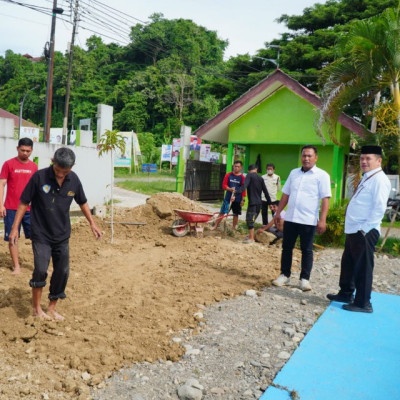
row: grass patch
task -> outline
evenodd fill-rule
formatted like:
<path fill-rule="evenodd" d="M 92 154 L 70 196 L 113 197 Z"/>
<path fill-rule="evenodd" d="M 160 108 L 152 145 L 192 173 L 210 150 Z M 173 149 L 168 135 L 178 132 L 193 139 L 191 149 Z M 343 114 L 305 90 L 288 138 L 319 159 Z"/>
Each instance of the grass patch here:
<path fill-rule="evenodd" d="M 163 177 L 176 178 L 176 170 L 172 170 L 171 172 L 168 170 L 159 170 L 155 173 L 151 173 L 143 172 L 134 173 L 133 170 L 130 174 L 128 168 L 115 168 L 114 170 L 114 174 L 115 178 L 144 178 L 153 177 L 151 178 Z"/>
<path fill-rule="evenodd" d="M 156 194 L 160 192 L 175 192 L 176 188 L 176 181 L 153 180 L 151 181 L 123 181 L 116 183 L 117 186 L 127 190 L 138 192 L 148 195 L 152 195 Z"/>
<path fill-rule="evenodd" d="M 394 237 L 388 237 L 382 249 L 379 253 L 381 254 L 385 254 L 396 257 L 400 257 L 400 238 Z M 376 248 L 378 250 L 380 249 L 383 238 L 381 237 L 378 241 Z"/>
<path fill-rule="evenodd" d="M 386 216 L 382 221 L 382 222 L 381 226 L 384 227 L 389 227 L 390 224 L 391 223 L 386 220 Z M 392 226 L 392 228 L 400 228 L 400 221 L 395 221 Z"/>

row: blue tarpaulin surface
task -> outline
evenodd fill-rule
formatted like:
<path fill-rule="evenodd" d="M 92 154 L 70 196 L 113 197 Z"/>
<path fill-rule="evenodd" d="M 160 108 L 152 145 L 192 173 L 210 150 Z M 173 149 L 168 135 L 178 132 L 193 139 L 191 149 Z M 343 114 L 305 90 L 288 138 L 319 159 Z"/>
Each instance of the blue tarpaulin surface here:
<path fill-rule="evenodd" d="M 297 400 L 400 400 L 400 296 L 377 293 L 372 293 L 373 315 L 342 310 L 342 303 L 332 302 L 311 329 L 287 363 L 277 375 L 272 385 L 265 392 L 259 400 L 292 400 L 291 391 L 297 395 Z"/>

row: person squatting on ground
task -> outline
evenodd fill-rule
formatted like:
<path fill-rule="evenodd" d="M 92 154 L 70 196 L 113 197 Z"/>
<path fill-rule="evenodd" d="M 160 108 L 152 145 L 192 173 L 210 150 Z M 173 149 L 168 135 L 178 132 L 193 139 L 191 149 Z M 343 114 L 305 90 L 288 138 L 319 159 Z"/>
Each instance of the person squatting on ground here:
<path fill-rule="evenodd" d="M 276 240 L 284 238 L 283 237 L 283 229 L 286 212 L 285 210 L 281 210 L 279 225 L 276 225 L 275 222 L 274 218 L 267 224 L 262 226 L 262 227 L 257 230 L 257 233 L 260 233 L 264 231 L 271 233 L 276 236 Z M 270 208 L 273 218 L 278 208 L 280 202 L 281 201 L 277 200 L 272 202 L 271 206 L 270 204 Z"/>
<path fill-rule="evenodd" d="M 370 145 L 361 147 L 360 164 L 363 175 L 347 207 L 345 217 L 345 231 L 346 237 L 344 250 L 341 261 L 341 268 L 339 284 L 341 290 L 336 294 L 328 294 L 327 298 L 333 301 L 344 302 L 343 309 L 350 311 L 372 313 L 373 309 L 370 301 L 372 288 L 374 263 L 374 255 L 375 247 L 380 235 L 380 225 L 384 214 L 391 189 L 391 183 L 381 168 L 382 158 L 382 147 Z M 353 295 L 355 289 L 355 298 Z"/>
<path fill-rule="evenodd" d="M 226 192 L 224 200 L 215 224 L 213 230 L 217 229 L 218 226 L 221 221 L 223 216 L 229 213 L 230 205 L 231 205 L 233 216 L 233 230 L 236 230 L 239 218 L 239 215 L 241 215 L 242 207 L 244 203 L 244 198 L 246 195 L 246 191 L 241 194 L 233 195 L 235 188 L 240 188 L 244 183 L 245 177 L 242 173 L 242 161 L 234 161 L 233 167 L 233 171 L 228 173 L 225 175 L 222 183 L 222 187 Z"/>
<path fill-rule="evenodd" d="M 9 238 L 13 245 L 17 244 L 18 238 L 18 227 L 25 213 L 29 203 L 31 203 L 31 236 L 34 259 L 34 270 L 29 283 L 32 289 L 32 295 L 33 315 L 46 319 L 64 320 L 63 316 L 58 313 L 55 308 L 58 300 L 66 298 L 65 291 L 69 274 L 69 240 L 71 229 L 69 214 L 70 206 L 73 199 L 77 202 L 88 222 L 95 237 L 99 239 L 102 235 L 92 217 L 82 185 L 77 175 L 71 170 L 75 162 L 75 154 L 70 148 L 62 147 L 55 152 L 52 165 L 36 172 L 23 191 Z M 49 297 L 50 302 L 46 314 L 41 307 L 42 290 L 46 283 L 50 258 L 52 258 L 53 266 L 53 271 L 50 282 Z"/>
<path fill-rule="evenodd" d="M 9 242 L 8 244 L 13 266 L 13 270 L 12 274 L 19 274 L 21 271 L 19 260 L 18 244 L 13 245 L 9 240 L 9 236 L 14 220 L 17 208 L 18 208 L 20 195 L 31 177 L 38 169 L 37 165 L 29 159 L 33 149 L 33 141 L 28 138 L 22 138 L 18 141 L 17 152 L 17 156 L 4 162 L 0 174 L 0 215 L 4 221 L 4 240 Z M 18 235 L 22 224 L 26 239 L 30 239 L 30 207 L 28 206 L 26 211 L 22 218 L 22 222 L 18 227 Z M 4 204 L 3 201 L 5 188 L 7 185 L 7 192 Z"/>
<path fill-rule="evenodd" d="M 280 223 L 282 210 L 288 205 L 285 217 L 281 258 L 281 273 L 279 277 L 271 282 L 274 286 L 288 285 L 290 280 L 293 250 L 297 237 L 300 236 L 300 245 L 302 256 L 301 262 L 300 289 L 304 291 L 312 290 L 309 281 L 313 263 L 313 242 L 315 233 L 322 234 L 326 229 L 326 219 L 329 207 L 329 200 L 331 196 L 330 177 L 326 172 L 315 165 L 318 159 L 316 146 L 307 145 L 302 148 L 301 155 L 302 167 L 292 170 L 282 190 L 282 197 L 277 211 L 274 217 L 276 225 Z M 321 202 L 321 211 L 318 217 Z"/>
<path fill-rule="evenodd" d="M 275 174 L 275 165 L 272 163 L 267 163 L 266 168 L 267 174 L 262 175 L 262 179 L 263 178 L 273 204 L 277 199 L 277 195 L 281 188 L 281 181 L 280 176 Z M 262 207 L 261 209 L 263 226 L 268 224 L 268 203 L 263 193 L 262 194 Z"/>
<path fill-rule="evenodd" d="M 249 232 L 248 238 L 244 240 L 244 243 L 254 243 L 254 224 L 260 212 L 261 208 L 261 193 L 263 192 L 269 204 L 271 203 L 271 200 L 263 178 L 257 174 L 258 168 L 254 163 L 248 167 L 248 173 L 245 179 L 243 186 L 235 190 L 235 195 L 242 193 L 247 189 L 248 201 L 248 206 L 246 214 L 246 222 Z"/>

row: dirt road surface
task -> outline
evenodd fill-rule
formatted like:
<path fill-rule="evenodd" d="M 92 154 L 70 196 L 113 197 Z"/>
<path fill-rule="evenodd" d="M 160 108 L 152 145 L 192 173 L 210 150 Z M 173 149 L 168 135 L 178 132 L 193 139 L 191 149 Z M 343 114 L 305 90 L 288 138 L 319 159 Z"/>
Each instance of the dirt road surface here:
<path fill-rule="evenodd" d="M 183 353 L 182 348 L 171 340 L 175 333 L 185 328 L 197 329 L 199 321 L 195 315 L 199 307 L 237 296 L 246 290 L 266 287 L 279 271 L 280 248 L 241 244 L 244 234 L 205 231 L 203 237 L 188 236 L 180 238 L 171 235 L 171 226 L 174 219 L 173 209 L 205 211 L 200 205 L 176 193 L 161 193 L 150 198 L 146 204 L 133 208 L 116 207 L 115 220 L 121 222 L 145 222 L 143 226 L 115 224 L 114 244 L 110 244 L 110 225 L 106 220 L 96 219 L 104 234 L 102 241 L 95 240 L 84 218 L 73 225 L 70 243 L 71 253 L 71 271 L 66 293 L 68 298 L 59 302 L 58 311 L 66 317 L 64 322 L 43 321 L 31 316 L 31 292 L 28 284 L 33 268 L 31 245 L 28 240 L 20 239 L 22 275 L 11 275 L 11 263 L 6 242 L 0 240 L 0 399 L 90 399 L 90 387 L 96 386 L 115 371 L 136 361 L 177 360 Z M 48 289 L 44 287 L 43 305 L 46 310 Z M 294 264 L 299 261 L 296 253 Z"/>

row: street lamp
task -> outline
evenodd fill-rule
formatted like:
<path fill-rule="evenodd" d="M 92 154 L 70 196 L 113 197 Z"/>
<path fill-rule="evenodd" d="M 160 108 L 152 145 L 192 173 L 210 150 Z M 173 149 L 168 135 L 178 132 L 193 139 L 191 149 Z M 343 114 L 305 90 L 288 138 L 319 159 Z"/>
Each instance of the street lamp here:
<path fill-rule="evenodd" d="M 277 58 L 275 59 L 270 59 L 257 56 L 253 56 L 253 58 L 256 58 L 268 61 L 274 64 L 278 70 L 279 66 L 280 50 L 281 46 L 277 45 L 268 45 L 265 47 L 270 48 L 274 48 L 278 49 Z"/>
<path fill-rule="evenodd" d="M 31 91 L 37 88 L 38 86 L 38 85 L 30 89 L 28 89 L 28 90 L 24 95 L 20 103 L 19 121 L 19 138 L 21 138 L 21 134 L 22 120 L 22 116 L 24 103 L 25 99 L 29 93 Z"/>

